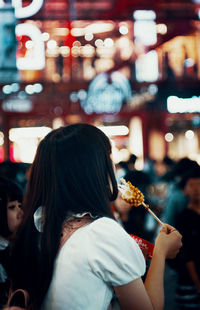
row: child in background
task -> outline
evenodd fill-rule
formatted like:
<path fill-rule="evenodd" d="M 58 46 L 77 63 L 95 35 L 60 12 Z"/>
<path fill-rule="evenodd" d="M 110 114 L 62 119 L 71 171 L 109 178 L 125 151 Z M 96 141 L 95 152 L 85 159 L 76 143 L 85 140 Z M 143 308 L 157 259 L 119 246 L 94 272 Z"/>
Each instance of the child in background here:
<path fill-rule="evenodd" d="M 29 292 L 34 309 L 52 310 L 107 310 L 115 294 L 116 295 L 121 309 L 132 310 L 162 310 L 164 303 L 163 276 L 166 258 L 174 258 L 182 245 L 180 233 L 169 225 L 164 225 L 156 240 L 153 257 L 144 284 L 141 278 L 145 272 L 145 259 L 138 245 L 113 217 L 111 202 L 117 198 L 118 188 L 111 158 L 111 145 L 109 139 L 100 129 L 88 124 L 74 124 L 53 130 L 40 143 L 33 163 L 24 204 L 25 219 L 23 228 L 12 252 L 11 269 L 12 289 L 23 288 Z M 73 229 L 73 225 L 82 221 L 85 224 L 76 230 L 63 245 L 62 239 L 66 229 Z"/>
<path fill-rule="evenodd" d="M 21 206 L 23 196 L 22 189 L 15 183 L 11 180 L 1 177 L 0 178 L 0 310 L 4 306 L 7 300 L 9 287 L 9 281 L 6 270 L 6 267 L 8 259 L 8 245 L 13 241 L 16 236 L 17 231 L 22 221 L 23 216 L 23 212 Z"/>

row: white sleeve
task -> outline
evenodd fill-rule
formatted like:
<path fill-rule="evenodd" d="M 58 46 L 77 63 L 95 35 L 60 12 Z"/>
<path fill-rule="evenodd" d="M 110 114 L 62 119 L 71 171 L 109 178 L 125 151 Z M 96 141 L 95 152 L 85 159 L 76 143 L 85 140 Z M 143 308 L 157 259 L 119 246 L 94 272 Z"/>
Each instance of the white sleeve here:
<path fill-rule="evenodd" d="M 113 286 L 117 286 L 121 285 L 126 284 L 144 275 L 146 268 L 145 260 L 143 254 L 138 245 L 119 224 L 115 221 L 111 219 L 105 217 L 94 221 L 90 233 L 90 242 L 88 250 L 88 261 L 90 266 L 92 270 L 97 276 L 101 278 L 106 282 Z"/>

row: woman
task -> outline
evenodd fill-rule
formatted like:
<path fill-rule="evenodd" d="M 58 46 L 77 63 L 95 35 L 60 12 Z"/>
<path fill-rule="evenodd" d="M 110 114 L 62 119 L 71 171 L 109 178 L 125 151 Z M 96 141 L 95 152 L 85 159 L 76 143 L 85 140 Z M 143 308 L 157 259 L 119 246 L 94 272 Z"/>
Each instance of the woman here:
<path fill-rule="evenodd" d="M 23 195 L 22 189 L 15 183 L 11 180 L 6 178 L 0 177 L 0 310 L 3 305 L 5 305 L 8 296 L 9 284 L 9 280 L 7 274 L 7 263 L 9 255 L 9 251 L 8 246 L 14 239 L 16 235 L 18 229 L 22 221 L 23 216 L 23 212 L 21 208 L 22 199 Z"/>
<path fill-rule="evenodd" d="M 13 289 L 24 288 L 29 291 L 35 309 L 53 310 L 76 309 L 107 310 L 115 292 L 119 301 L 121 309 L 156 310 L 163 309 L 164 298 L 163 289 L 163 273 L 166 258 L 175 257 L 181 246 L 181 235 L 170 226 L 164 226 L 156 241 L 154 253 L 144 286 L 141 277 L 145 271 L 145 263 L 143 255 L 138 246 L 125 231 L 115 220 L 111 208 L 111 201 L 116 199 L 118 192 L 111 156 L 111 145 L 109 140 L 100 129 L 88 124 L 74 124 L 51 131 L 40 143 L 33 163 L 24 204 L 25 218 L 24 228 L 13 252 L 12 271 Z M 70 227 L 71 219 L 86 219 L 85 225 L 76 230 L 60 249 L 60 244 L 65 227 Z"/>

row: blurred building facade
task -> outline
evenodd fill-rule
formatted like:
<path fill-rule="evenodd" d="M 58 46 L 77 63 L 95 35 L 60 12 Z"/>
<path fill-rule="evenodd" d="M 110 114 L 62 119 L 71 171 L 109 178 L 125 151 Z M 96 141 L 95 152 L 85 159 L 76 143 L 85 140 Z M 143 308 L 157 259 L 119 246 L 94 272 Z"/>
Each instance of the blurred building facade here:
<path fill-rule="evenodd" d="M 199 1 L 150 0 L 137 1 L 131 0 L 90 0 L 84 1 L 76 0 L 60 0 L 6 1 L 1 0 L 0 5 L 0 38 L 1 42 L 0 59 L 0 160 L 9 159 L 14 161 L 31 162 L 39 141 L 53 128 L 75 122 L 88 122 L 100 127 L 112 138 L 116 163 L 125 159 L 133 152 L 138 158 L 138 168 L 142 168 L 145 158 L 160 160 L 166 155 L 176 160 L 185 156 L 200 162 L 199 152 L 200 146 L 200 91 L 199 87 L 200 71 L 200 19 L 200 5 Z"/>

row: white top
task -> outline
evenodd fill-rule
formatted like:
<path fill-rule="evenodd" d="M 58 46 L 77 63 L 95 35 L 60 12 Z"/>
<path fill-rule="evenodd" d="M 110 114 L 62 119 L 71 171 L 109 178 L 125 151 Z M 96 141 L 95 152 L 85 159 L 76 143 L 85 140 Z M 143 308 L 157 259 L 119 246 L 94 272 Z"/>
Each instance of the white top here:
<path fill-rule="evenodd" d="M 75 231 L 62 247 L 55 262 L 55 266 L 53 276 L 42 310 L 107 310 L 113 296 L 112 286 L 117 286 L 126 284 L 142 276 L 145 272 L 146 267 L 144 257 L 138 245 L 117 222 L 109 218 L 104 217 L 98 219 L 93 222 L 82 227 Z"/>

